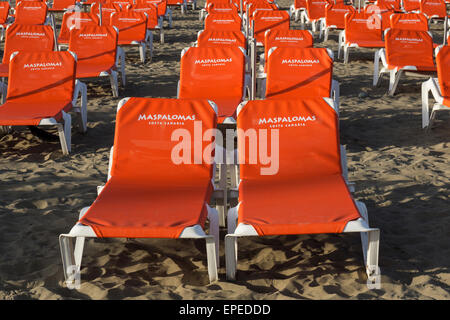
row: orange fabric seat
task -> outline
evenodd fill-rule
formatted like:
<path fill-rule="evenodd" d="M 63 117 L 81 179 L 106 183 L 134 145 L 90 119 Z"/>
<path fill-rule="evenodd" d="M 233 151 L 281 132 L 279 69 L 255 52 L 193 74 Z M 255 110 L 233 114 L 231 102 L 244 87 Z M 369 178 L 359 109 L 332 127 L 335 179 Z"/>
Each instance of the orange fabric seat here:
<path fill-rule="evenodd" d="M 351 45 L 356 45 L 360 47 L 368 47 L 377 48 L 384 47 L 384 42 L 382 38 L 381 20 L 380 20 L 379 16 L 373 15 L 372 13 L 364 12 L 355 12 L 352 14 L 347 14 L 345 18 L 345 38 L 346 44 Z"/>
<path fill-rule="evenodd" d="M 127 9 L 128 11 L 139 12 L 145 13 L 147 16 L 147 29 L 155 30 L 158 26 L 159 28 L 158 10 L 155 4 L 149 3 L 145 4 L 140 4 L 130 5 Z"/>
<path fill-rule="evenodd" d="M 65 12 L 62 19 L 61 27 L 60 32 L 58 38 L 58 44 L 65 44 L 65 45 L 69 44 L 70 36 L 70 31 L 73 27 L 78 29 L 84 26 L 90 25 L 94 26 L 99 25 L 99 19 L 96 14 L 84 12 L 80 12 L 76 11 L 77 12 Z"/>
<path fill-rule="evenodd" d="M 284 10 L 269 10 L 271 11 L 263 10 L 258 10 L 253 14 L 254 28 L 254 34 L 255 38 L 259 43 L 264 44 L 264 39 L 266 31 L 271 30 L 289 30 L 290 26 L 290 17 L 288 12 Z"/>
<path fill-rule="evenodd" d="M 197 46 L 200 47 L 225 46 L 229 45 L 234 46 L 241 47 L 245 49 L 247 48 L 247 43 L 246 39 L 244 35 L 241 31 L 213 30 L 203 30 L 199 35 L 197 41 Z"/>
<path fill-rule="evenodd" d="M 427 17 L 423 14 L 419 13 L 405 13 L 403 14 L 395 14 L 391 16 L 390 21 L 390 27 L 393 29 L 418 30 L 421 31 L 429 31 L 428 21 Z"/>
<path fill-rule="evenodd" d="M 306 10 L 309 21 L 315 21 L 325 17 L 325 8 L 328 3 L 327 1 L 323 0 L 307 0 L 306 3 Z"/>
<path fill-rule="evenodd" d="M 53 30 L 51 26 L 43 25 L 29 25 L 11 24 L 6 31 L 5 44 L 2 62 L 0 65 L 0 77 L 8 77 L 9 69 L 9 63 L 11 54 L 17 51 L 22 52 L 34 52 L 39 51 L 46 52 L 53 51 L 55 46 Z"/>
<path fill-rule="evenodd" d="M 53 0 L 53 2 L 52 7 L 48 9 L 50 12 L 62 12 L 69 9 L 70 10 L 75 8 L 76 4 L 76 0 Z"/>
<path fill-rule="evenodd" d="M 322 98 L 314 99 L 278 100 L 259 100 L 249 101 L 240 111 L 237 118 L 237 128 L 243 130 L 268 130 L 268 138 L 272 129 L 277 129 L 279 133 L 278 154 L 278 170 L 269 175 L 263 175 L 260 169 L 266 166 L 260 163 L 251 163 L 249 152 L 245 152 L 247 148 L 238 135 L 238 150 L 240 157 L 240 174 L 238 223 L 251 224 L 260 236 L 269 235 L 323 233 L 337 233 L 342 232 L 347 222 L 359 218 L 360 216 L 342 175 L 340 155 L 338 124 L 338 117 L 334 109 Z"/>
<path fill-rule="evenodd" d="M 284 180 L 269 179 L 265 181 L 248 179 L 240 181 L 239 190 L 240 205 L 238 213 L 239 217 L 238 222 L 252 225 L 261 236 L 269 235 L 290 234 L 337 233 L 342 232 L 347 222 L 359 218 L 359 214 L 352 199 L 344 178 L 339 174 L 310 179 Z M 331 209 L 329 203 L 333 204 Z"/>
<path fill-rule="evenodd" d="M 238 9 L 235 5 L 228 2 L 219 3 L 213 2 L 206 7 L 206 11 L 209 13 L 219 13 L 238 14 Z"/>
<path fill-rule="evenodd" d="M 276 49 L 268 56 L 267 67 L 266 99 L 293 99 L 301 97 L 330 97 L 332 78 L 333 61 L 325 48 L 309 48 L 281 47 Z"/>
<path fill-rule="evenodd" d="M 120 7 L 120 6 L 110 2 L 105 2 L 107 3 L 102 3 L 102 25 L 109 25 L 111 16 L 113 13 L 122 11 L 124 8 Z M 98 2 L 94 2 L 91 6 L 91 8 L 90 13 L 95 14 L 93 15 L 99 16 L 99 4 Z"/>
<path fill-rule="evenodd" d="M 234 118 L 237 106 L 243 100 L 244 90 L 245 56 L 239 47 L 232 46 L 225 46 L 223 47 L 192 47 L 187 50 L 181 58 L 180 73 L 179 92 L 178 97 L 181 99 L 208 99 L 215 102 L 218 107 L 218 116 L 220 124 L 228 118 Z"/>
<path fill-rule="evenodd" d="M 58 121 L 61 120 L 62 116 L 61 111 L 69 112 L 72 107 L 72 101 L 70 100 L 63 101 L 39 103 L 21 102 L 12 102 L 6 101 L 6 103 L 0 106 L 0 125 L 10 126 L 29 125 L 38 125 L 42 119 L 49 118 L 53 118 Z"/>
<path fill-rule="evenodd" d="M 345 29 L 345 16 L 347 13 L 351 14 L 355 11 L 354 7 L 350 5 L 346 5 L 342 3 L 336 4 L 327 4 L 325 8 L 325 26 L 330 27 L 332 26 L 337 29 Z"/>
<path fill-rule="evenodd" d="M 118 45 L 127 45 L 132 44 L 138 42 L 145 42 L 146 38 L 147 30 L 147 18 L 145 14 L 140 12 L 126 11 L 127 12 L 121 11 L 123 12 L 116 12 L 112 14 L 110 20 L 110 24 L 118 28 L 119 32 Z"/>
<path fill-rule="evenodd" d="M 9 2 L 5 1 L 1 1 L 0 4 L 0 25 L 6 24 L 6 23 L 8 19 L 10 10 L 10 6 Z"/>
<path fill-rule="evenodd" d="M 445 3 L 444 0 L 422 0 L 420 3 L 420 12 L 424 14 L 430 19 L 436 18 L 440 19 L 444 19 L 447 15 L 447 8 Z"/>
<path fill-rule="evenodd" d="M 436 67 L 433 60 L 433 43 L 431 37 L 427 31 L 402 30 L 400 29 L 389 29 L 385 35 L 386 49 L 386 57 L 388 68 L 393 69 L 397 68 L 400 69 L 406 66 L 413 66 L 417 68 L 417 71 L 436 71 Z"/>
<path fill-rule="evenodd" d="M 404 10 L 408 13 L 412 13 L 412 11 L 415 11 L 420 10 L 420 4 L 421 0 L 403 0 L 403 6 Z"/>
<path fill-rule="evenodd" d="M 15 10 L 15 15 L 14 24 L 40 25 L 42 25 L 46 22 L 47 16 L 48 8 L 45 2 L 37 1 L 21 1 L 17 3 Z"/>
<path fill-rule="evenodd" d="M 163 17 L 166 15 L 167 11 L 167 0 L 137 0 L 136 3 L 136 5 L 142 5 L 151 4 L 156 6 L 157 7 L 157 11 L 158 17 Z"/>
<path fill-rule="evenodd" d="M 210 13 L 205 18 L 205 30 L 211 30 L 209 29 L 218 30 L 222 30 L 241 31 L 242 19 L 237 14 L 223 13 Z"/>
<path fill-rule="evenodd" d="M 111 177 L 93 204 L 79 222 L 92 228 L 98 237 L 169 238 L 177 238 L 185 228 L 198 224 L 203 226 L 207 216 L 206 204 L 212 192 L 212 164 L 194 164 L 194 144 L 190 145 L 192 163 L 175 164 L 172 158 L 172 150 L 178 142 L 171 139 L 174 129 L 184 129 L 194 134 L 194 123 L 201 125 L 203 130 L 212 129 L 216 124 L 215 112 L 206 100 L 149 99 L 145 98 L 130 98 L 125 106 L 119 109 L 117 115 L 113 156 L 111 170 Z M 162 118 L 163 114 L 167 117 L 177 117 L 176 121 Z M 155 122 L 152 117 L 156 119 L 159 114 L 161 119 Z M 209 143 L 203 141 L 204 147 Z M 181 121 L 178 117 L 186 117 Z M 133 107 L 127 108 L 127 104 Z"/>

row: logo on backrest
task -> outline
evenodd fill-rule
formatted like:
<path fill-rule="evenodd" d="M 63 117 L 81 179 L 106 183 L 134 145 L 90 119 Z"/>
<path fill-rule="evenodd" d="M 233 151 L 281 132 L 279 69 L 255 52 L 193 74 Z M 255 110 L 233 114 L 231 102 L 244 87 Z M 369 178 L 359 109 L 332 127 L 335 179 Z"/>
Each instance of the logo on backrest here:
<path fill-rule="evenodd" d="M 263 118 L 259 118 L 258 121 L 258 125 L 262 125 L 267 124 L 272 128 L 287 127 L 293 127 L 306 126 L 307 122 L 313 122 L 317 120 L 315 115 L 310 115 L 312 116 L 294 116 L 292 117 L 288 116 L 283 117 Z"/>
<path fill-rule="evenodd" d="M 16 36 L 24 38 L 37 38 L 45 36 L 45 33 L 33 32 L 19 32 L 15 34 Z"/>
<path fill-rule="evenodd" d="M 203 66 L 223 66 L 227 64 L 228 63 L 232 62 L 232 58 L 214 58 L 212 59 L 196 59 L 194 63 L 195 65 L 199 64 Z"/>
<path fill-rule="evenodd" d="M 219 38 L 210 38 L 206 41 L 211 42 L 225 42 L 227 43 L 234 42 L 238 41 L 235 39 Z"/>
<path fill-rule="evenodd" d="M 282 64 L 287 64 L 291 67 L 298 67 L 311 66 L 314 64 L 318 64 L 321 62 L 317 59 L 283 59 L 281 63 Z"/>
<path fill-rule="evenodd" d="M 395 41 L 399 41 L 416 42 L 423 42 L 423 39 L 417 38 L 407 38 L 401 37 L 397 37 L 396 36 Z"/>
<path fill-rule="evenodd" d="M 51 70 L 57 68 L 55 67 L 60 67 L 62 66 L 62 62 L 41 62 L 43 63 L 38 63 L 24 64 L 24 69 L 28 69 L 32 71 L 37 70 Z"/>
<path fill-rule="evenodd" d="M 146 115 L 141 113 L 138 117 L 138 121 L 149 121 L 148 124 L 151 125 L 183 125 L 185 121 L 195 121 L 196 117 L 195 118 L 195 114 L 190 115 L 174 114 L 150 114 Z"/>
<path fill-rule="evenodd" d="M 273 40 L 278 41 L 286 41 L 291 42 L 298 41 L 302 41 L 305 39 L 301 37 L 282 37 L 278 36 Z"/>
<path fill-rule="evenodd" d="M 94 34 L 82 33 L 78 36 L 81 37 L 87 37 L 85 38 L 92 37 L 97 37 L 95 38 L 102 37 L 107 37 L 107 36 L 106 32 L 105 34 Z"/>

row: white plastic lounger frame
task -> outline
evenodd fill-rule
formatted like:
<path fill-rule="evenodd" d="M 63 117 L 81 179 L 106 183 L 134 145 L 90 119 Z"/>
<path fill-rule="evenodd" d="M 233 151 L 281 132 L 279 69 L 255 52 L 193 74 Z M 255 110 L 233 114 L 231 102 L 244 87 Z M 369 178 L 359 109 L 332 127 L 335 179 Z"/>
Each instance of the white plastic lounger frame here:
<path fill-rule="evenodd" d="M 333 100 L 336 106 L 336 109 L 339 116 L 340 94 L 340 85 L 338 81 L 333 79 L 332 80 L 330 92 L 330 96 Z M 257 75 L 257 79 L 261 81 L 259 86 L 261 89 L 261 99 L 265 99 L 266 97 L 266 84 L 267 74 L 265 73 L 260 73 Z M 327 48 L 327 51 L 332 60 L 334 61 L 334 56 L 333 51 Z M 278 47 L 271 47 L 268 53 L 268 59 L 272 53 Z"/>
<path fill-rule="evenodd" d="M 91 227 L 77 223 L 68 234 L 61 234 L 59 238 L 65 282 L 68 287 L 73 287 L 75 281 L 80 279 L 81 264 L 84 246 L 85 238 L 97 238 L 97 236 Z M 194 225 L 190 227 L 186 227 L 181 233 L 179 238 L 190 239 L 205 239 L 206 243 L 207 263 L 210 283 L 218 280 L 219 254 L 219 218 L 216 209 L 212 208 L 206 203 L 208 212 L 208 219 L 210 223 L 209 234 L 206 234 L 200 225 Z M 111 177 L 110 173 L 112 162 L 113 146 L 110 152 L 110 157 L 108 169 L 108 181 Z M 117 112 L 127 102 L 129 98 L 124 98 L 118 103 Z M 79 220 L 86 213 L 89 207 L 85 207 L 80 211 Z M 99 195 L 103 191 L 103 186 L 99 186 L 97 189 Z M 217 114 L 217 107 L 210 101 L 211 106 Z M 75 246 L 72 242 L 75 237 Z"/>
<path fill-rule="evenodd" d="M 437 111 L 441 110 L 445 110 L 450 111 L 450 107 L 443 105 L 444 99 L 442 95 L 439 83 L 438 78 L 431 77 L 430 79 L 422 83 L 421 87 L 422 107 L 422 128 L 431 129 Z M 435 101 L 430 111 L 429 102 L 429 95 L 430 91 Z M 436 47 L 436 56 L 442 47 L 442 46 Z"/>
<path fill-rule="evenodd" d="M 306 8 L 295 8 L 295 4 L 292 4 L 289 9 L 291 18 L 292 18 L 293 15 L 294 17 L 295 22 L 297 22 L 300 16 L 303 12 L 306 12 Z"/>
<path fill-rule="evenodd" d="M 378 228 L 370 228 L 367 209 L 363 202 L 356 201 L 357 208 L 362 218 L 348 222 L 343 231 L 344 233 L 353 232 L 360 232 L 361 236 L 363 255 L 367 275 L 370 282 L 375 283 L 380 277 L 380 270 L 378 266 L 379 246 L 379 242 L 380 232 Z M 238 215 L 239 205 L 228 211 L 227 223 L 228 233 L 225 237 L 226 274 L 228 280 L 235 280 L 236 276 L 237 264 L 238 258 L 237 254 L 238 250 L 237 242 L 237 238 L 248 236 L 259 236 L 253 226 L 241 223 L 236 226 Z M 332 99 L 324 98 L 332 108 L 333 106 Z M 238 115 L 244 104 L 243 102 L 237 111 Z"/>
<path fill-rule="evenodd" d="M 320 19 L 316 20 L 310 20 L 309 18 L 306 10 L 304 10 L 300 12 L 300 16 L 301 24 L 303 25 L 306 23 L 311 25 L 312 32 L 315 33 L 320 25 Z M 294 20 L 297 21 L 297 19 Z"/>

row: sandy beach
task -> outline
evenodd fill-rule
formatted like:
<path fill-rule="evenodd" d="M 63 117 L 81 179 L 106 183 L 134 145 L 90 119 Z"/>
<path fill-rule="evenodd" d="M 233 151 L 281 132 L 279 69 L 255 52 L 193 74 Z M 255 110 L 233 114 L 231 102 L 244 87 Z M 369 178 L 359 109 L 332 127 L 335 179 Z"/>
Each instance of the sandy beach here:
<path fill-rule="evenodd" d="M 96 200 L 97 186 L 104 184 L 107 178 L 109 152 L 113 142 L 117 102 L 124 97 L 153 97 L 176 98 L 181 50 L 196 40 L 197 32 L 203 28 L 203 22 L 198 20 L 198 12 L 190 9 L 183 16 L 178 8 L 173 11 L 173 28 L 165 31 L 165 44 L 160 44 L 158 33 L 154 34 L 154 53 L 152 62 L 140 63 L 137 48 L 126 49 L 127 88 L 120 87 L 120 97 L 113 99 L 108 78 L 88 81 L 88 131 L 84 136 L 73 129 L 71 154 L 63 157 L 58 138 L 39 138 L 26 127 L 14 128 L 13 132 L 0 138 L 0 299 L 298 299 L 450 299 L 450 144 L 450 112 L 439 112 L 432 130 L 427 133 L 421 129 L 421 83 L 428 78 L 405 77 L 401 80 L 395 97 L 387 96 L 388 80 L 385 76 L 379 87 L 372 87 L 374 49 L 352 50 L 348 66 L 340 60 L 334 62 L 334 78 L 340 82 L 341 97 L 340 116 L 341 144 L 346 145 L 350 180 L 356 183 L 355 199 L 364 202 L 368 209 L 371 226 L 381 229 L 380 255 L 381 289 L 371 290 L 367 288 L 359 234 L 336 234 L 266 237 L 239 240 L 239 259 L 237 282 L 226 281 L 223 240 L 220 247 L 219 281 L 209 285 L 203 240 L 117 239 L 90 239 L 86 241 L 81 273 L 81 287 L 77 290 L 68 289 L 64 283 L 58 236 L 69 231 L 77 220 L 79 211 Z M 323 43 L 315 34 L 316 47 L 330 47 L 337 58 L 337 32 L 332 32 L 328 41 Z M 443 27 L 441 23 L 432 25 L 435 42 L 442 42 Z M 286 10 L 293 1 L 279 0 L 278 5 Z M 291 28 L 300 28 L 300 23 L 291 20 Z M 226 233 L 226 228 L 221 228 L 221 240 Z"/>

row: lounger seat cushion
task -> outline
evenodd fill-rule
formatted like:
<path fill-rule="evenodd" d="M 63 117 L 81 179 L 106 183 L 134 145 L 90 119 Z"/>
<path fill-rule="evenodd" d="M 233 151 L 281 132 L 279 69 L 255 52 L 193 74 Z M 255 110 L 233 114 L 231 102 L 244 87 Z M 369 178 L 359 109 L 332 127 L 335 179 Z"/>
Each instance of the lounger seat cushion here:
<path fill-rule="evenodd" d="M 317 233 L 341 233 L 348 221 L 358 219 L 360 215 L 353 201 L 343 177 L 339 175 L 332 175 L 306 180 L 282 180 L 276 181 L 272 179 L 260 180 L 243 180 L 240 185 L 239 192 L 241 201 L 238 214 L 239 218 L 238 222 L 252 225 L 260 235 L 310 234 Z"/>
<path fill-rule="evenodd" d="M 0 125 L 38 125 L 42 119 L 49 118 L 53 118 L 58 121 L 62 118 L 61 111 L 69 112 L 72 107 L 72 101 L 51 102 L 47 102 L 44 104 L 40 103 L 36 104 L 30 103 L 20 103 L 7 101 L 6 103 L 0 106 Z"/>
<path fill-rule="evenodd" d="M 114 70 L 115 66 L 113 65 L 103 64 L 105 65 L 84 64 L 80 61 L 77 65 L 76 73 L 76 77 L 79 78 L 97 77 L 99 76 L 101 72 L 106 72 L 110 74 L 112 70 Z"/>
<path fill-rule="evenodd" d="M 91 226 L 98 237 L 160 238 L 178 238 L 180 234 L 185 228 L 198 224 L 203 226 L 207 216 L 207 209 L 205 204 L 209 197 L 212 189 L 211 182 L 205 179 L 189 181 L 188 183 L 165 183 L 161 181 L 149 181 L 143 185 L 141 181 L 128 180 L 112 177 L 107 183 L 94 203 L 80 221 L 80 223 Z"/>

